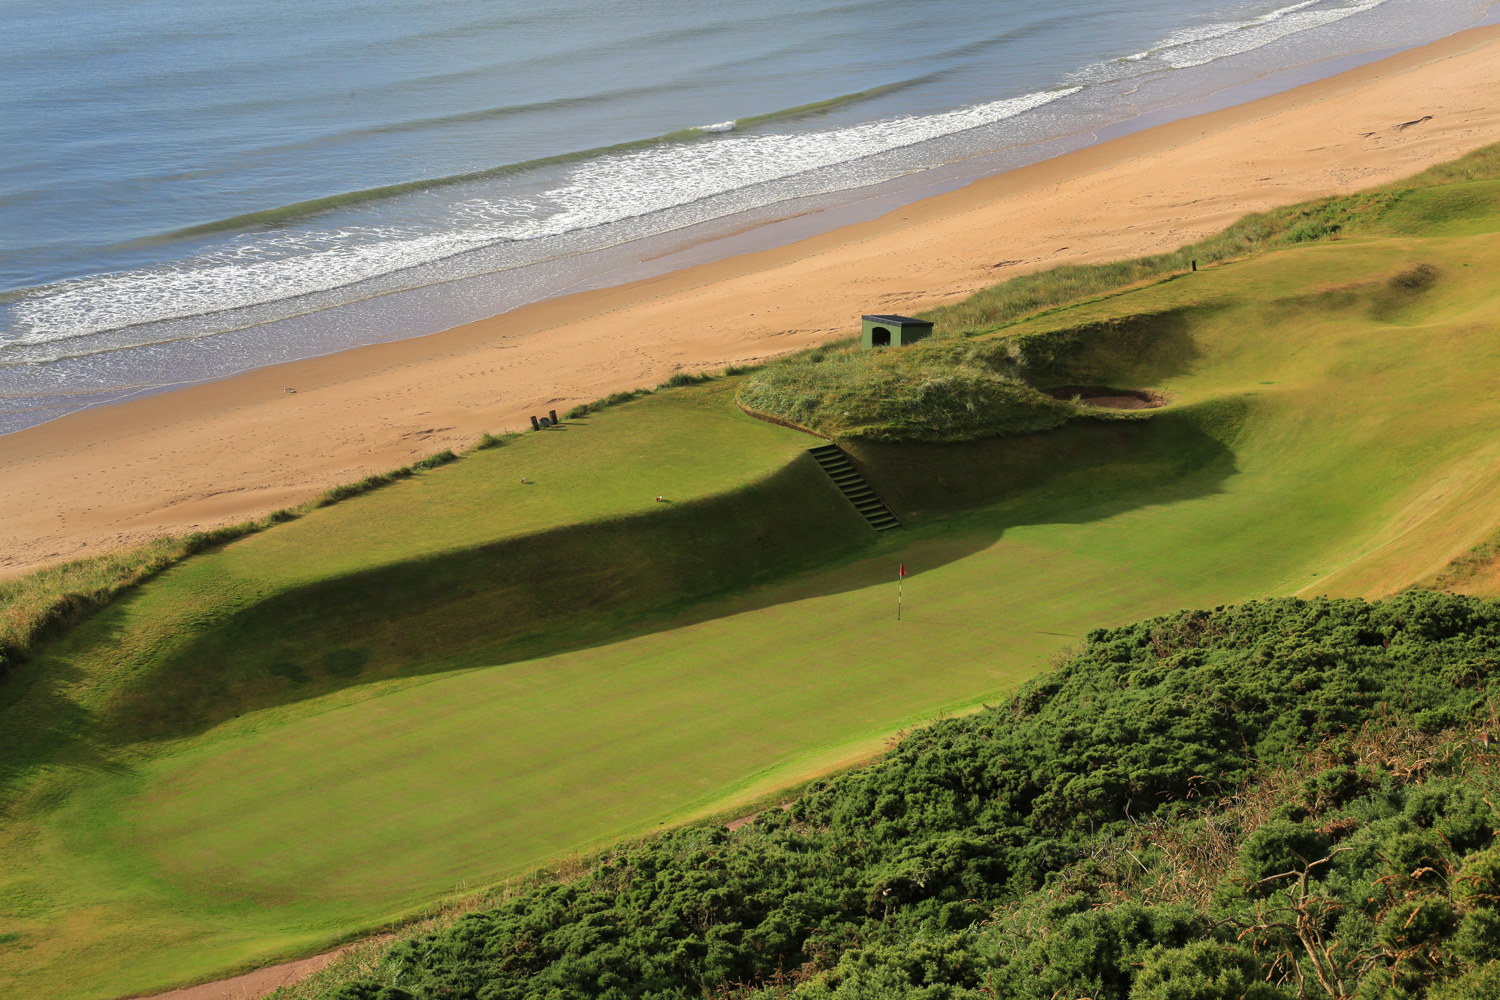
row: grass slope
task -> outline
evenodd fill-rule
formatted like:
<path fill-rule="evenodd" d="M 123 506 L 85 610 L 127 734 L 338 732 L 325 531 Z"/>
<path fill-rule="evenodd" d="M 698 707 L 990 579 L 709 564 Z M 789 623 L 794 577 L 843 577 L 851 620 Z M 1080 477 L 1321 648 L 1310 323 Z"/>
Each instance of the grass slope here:
<path fill-rule="evenodd" d="M 821 783 L 736 831 L 691 827 L 605 852 L 591 864 L 460 916 L 434 933 L 416 933 L 288 992 L 321 1000 L 611 1000 L 710 997 L 769 1000 L 826 998 L 1202 1000 L 1489 998 L 1500 981 L 1500 851 L 1493 848 L 1498 758 L 1475 737 L 1491 718 L 1488 681 L 1500 655 L 1500 603 L 1413 591 L 1382 602 L 1282 599 L 1168 616 L 1089 634 L 1086 647 L 1001 706 L 914 731 L 877 764 Z"/>
<path fill-rule="evenodd" d="M 874 748 L 895 728 L 1008 691 L 1090 628 L 1274 593 L 1386 593 L 1432 572 L 1494 530 L 1499 475 L 1495 272 L 1500 271 L 1500 225 L 1468 215 L 1489 189 L 1470 183 L 1431 194 L 1391 231 L 1278 251 L 1026 320 L 1003 333 L 1048 338 L 1097 329 L 1171 339 L 1173 364 L 1132 369 L 1129 354 L 1100 354 L 1127 383 L 1168 393 L 1175 403 L 1143 422 L 1074 421 L 1044 434 L 961 444 L 850 444 L 866 473 L 907 519 L 907 529 L 874 537 L 799 455 L 810 439 L 746 418 L 732 406 L 733 379 L 663 393 L 344 503 L 182 563 L 50 649 L 5 688 L 10 788 L 0 839 L 1 989 L 10 996 L 109 997 L 323 944 L 564 852 L 741 801 Z M 908 565 L 906 621 L 893 620 L 895 562 Z"/>

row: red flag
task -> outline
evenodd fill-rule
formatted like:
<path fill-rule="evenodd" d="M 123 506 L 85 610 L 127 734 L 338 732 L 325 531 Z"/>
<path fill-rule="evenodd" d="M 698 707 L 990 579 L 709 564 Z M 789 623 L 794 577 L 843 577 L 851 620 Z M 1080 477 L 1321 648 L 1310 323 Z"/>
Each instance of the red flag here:
<path fill-rule="evenodd" d="M 904 578 L 906 572 L 904 566 L 904 562 L 900 564 L 899 576 Z"/>

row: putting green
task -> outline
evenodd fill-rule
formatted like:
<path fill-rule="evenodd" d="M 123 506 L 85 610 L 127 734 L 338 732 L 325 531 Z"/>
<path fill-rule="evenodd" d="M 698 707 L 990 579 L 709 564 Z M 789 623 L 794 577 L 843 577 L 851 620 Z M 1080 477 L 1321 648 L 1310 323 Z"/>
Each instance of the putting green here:
<path fill-rule="evenodd" d="M 1423 577 L 1496 528 L 1500 479 L 1497 306 L 1500 237 L 1467 227 L 1439 236 L 1364 237 L 1276 252 L 1035 318 L 1015 330 L 1065 328 L 1112 316 L 1160 317 L 1189 338 L 1192 357 L 1153 386 L 1175 401 L 1145 424 L 1074 424 L 1039 440 L 1066 457 L 1008 487 L 961 448 L 946 453 L 955 483 L 994 495 L 959 510 L 924 501 L 902 531 L 860 536 L 815 478 L 797 478 L 809 438 L 747 420 L 732 407 L 727 383 L 663 393 L 555 435 L 540 435 L 190 560 L 56 646 L 6 716 L 37 728 L 46 711 L 60 719 L 35 743 L 0 832 L 3 991 L 9 996 L 105 997 L 208 975 L 229 966 L 317 946 L 560 854 L 717 809 L 869 751 L 902 725 L 1000 696 L 1090 629 L 1184 607 L 1295 593 L 1383 594 Z M 769 482 L 799 498 L 830 542 L 810 567 L 785 562 L 760 584 L 750 575 L 712 600 L 613 605 L 572 647 L 530 656 L 511 631 L 486 646 L 482 629 L 448 645 L 437 612 L 421 610 L 427 659 L 409 670 L 320 680 L 300 647 L 328 637 L 281 638 L 256 602 L 316 600 L 321 581 L 368 577 L 383 586 L 477 547 L 559 537 L 581 520 L 597 522 L 585 546 L 652 559 L 653 524 L 692 525 L 687 549 L 710 544 L 712 521 L 690 520 L 697 505 Z M 261 662 L 247 640 L 286 647 L 312 678 L 301 688 L 279 674 L 250 688 L 262 707 L 138 745 L 86 738 L 87 723 L 157 659 L 200 655 L 227 670 Z M 871 468 L 888 496 L 936 497 L 913 466 Z M 650 471 L 615 461 L 614 432 L 631 435 Z M 672 511 L 649 501 L 669 475 L 687 503 Z M 902 622 L 894 621 L 896 562 L 909 569 Z M 534 495 L 588 465 L 571 494 Z M 786 532 L 803 531 L 795 505 L 774 508 Z M 493 519 L 499 496 L 514 497 L 515 521 Z M 524 472 L 539 481 L 532 494 L 506 493 Z M 583 600 L 568 608 L 580 629 L 594 612 Z M 1432 280 L 1398 279 L 1430 264 Z"/>

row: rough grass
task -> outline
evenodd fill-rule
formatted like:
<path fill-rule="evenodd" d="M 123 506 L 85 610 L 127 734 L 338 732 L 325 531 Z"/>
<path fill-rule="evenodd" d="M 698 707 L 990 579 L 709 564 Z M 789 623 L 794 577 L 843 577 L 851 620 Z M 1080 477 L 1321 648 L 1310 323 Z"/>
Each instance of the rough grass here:
<path fill-rule="evenodd" d="M 308 513 L 458 460 L 459 456 L 447 448 L 413 464 L 347 484 L 339 484 L 296 508 L 283 508 L 258 519 L 182 536 L 164 536 L 143 545 L 55 565 L 9 580 L 0 580 L 0 678 L 25 661 L 40 644 L 62 635 L 116 600 L 119 596 L 192 555 L 300 517 Z M 484 434 L 475 450 L 496 447 L 507 439 Z"/>
<path fill-rule="evenodd" d="M 1101 335 L 1108 340 L 1119 330 L 1088 328 L 1049 334 L 1046 343 L 1019 343 L 978 350 L 951 347 L 941 340 L 993 333 L 1024 317 L 1186 272 L 1193 266 L 1241 259 L 1274 249 L 1332 240 L 1355 233 L 1424 230 L 1459 219 L 1492 215 L 1500 193 L 1452 186 L 1500 177 L 1500 146 L 1493 146 L 1381 188 L 1279 208 L 1246 216 L 1215 236 L 1168 253 L 1097 264 L 1068 265 L 1010 279 L 978 293 L 964 302 L 922 314 L 935 323 L 935 340 L 896 350 L 866 351 L 848 342 L 813 349 L 770 363 L 753 376 L 741 393 L 741 402 L 753 412 L 834 437 L 861 437 L 876 440 L 957 441 L 1046 429 L 1077 413 L 1032 391 L 1031 387 L 1102 381 L 1120 373 L 1121 365 L 1103 369 L 1085 362 Z"/>
<path fill-rule="evenodd" d="M 1428 589 L 1476 592 L 1474 585 L 1481 582 L 1478 592 L 1487 593 L 1489 589 L 1482 586 L 1483 578 L 1492 575 L 1500 561 L 1500 532 L 1497 532 L 1449 561 L 1442 569 L 1421 581 L 1420 586 Z"/>
<path fill-rule="evenodd" d="M 623 404 L 649 394 L 652 390 L 644 389 L 617 392 L 585 404 L 580 404 L 567 411 L 564 415 L 565 419 L 579 419 L 593 413 L 597 413 L 607 408 Z"/>
<path fill-rule="evenodd" d="M 1169 313 L 1117 318 L 1076 328 L 1031 332 L 1012 337 L 931 340 L 896 350 L 862 350 L 856 343 L 820 348 L 758 370 L 740 390 L 739 401 L 748 411 L 832 437 L 892 441 L 962 441 L 1047 430 L 1081 414 L 1108 419 L 1141 419 L 1149 415 L 1140 411 L 1103 411 L 1072 401 L 1056 399 L 1042 391 L 1056 386 L 1106 384 L 1118 378 L 1155 380 L 1190 352 L 1181 342 L 1182 315 Z"/>
<path fill-rule="evenodd" d="M 1082 410 L 1078 405 L 1053 399 L 1018 378 L 1007 354 L 996 358 L 986 344 L 943 343 L 894 351 L 839 350 L 822 352 L 801 364 L 772 364 L 754 375 L 740 392 L 740 403 L 752 412 L 772 416 L 830 436 L 896 440 L 944 441 L 1044 430 L 1059 425 Z"/>
<path fill-rule="evenodd" d="M 1479 149 L 1455 161 L 1437 165 L 1417 175 L 1375 189 L 1288 206 L 1248 215 L 1214 236 L 1167 253 L 1096 264 L 1067 265 L 1009 279 L 980 292 L 961 303 L 923 313 L 921 318 L 933 320 L 937 336 L 960 336 L 989 331 L 1033 313 L 1189 270 L 1195 260 L 1201 266 L 1245 257 L 1268 250 L 1378 230 L 1382 221 L 1406 198 L 1421 189 L 1464 182 L 1500 178 L 1500 148 L 1499 144 Z"/>

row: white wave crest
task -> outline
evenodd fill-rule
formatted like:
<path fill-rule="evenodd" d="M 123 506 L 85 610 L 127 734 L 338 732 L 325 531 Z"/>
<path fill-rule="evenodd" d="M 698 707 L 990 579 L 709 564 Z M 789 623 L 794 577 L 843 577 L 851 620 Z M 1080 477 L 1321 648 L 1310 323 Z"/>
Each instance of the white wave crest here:
<path fill-rule="evenodd" d="M 1153 71 L 1182 70 L 1206 65 L 1222 59 L 1255 51 L 1285 38 L 1333 24 L 1384 5 L 1389 0 L 1359 0 L 1339 6 L 1328 5 L 1329 0 L 1303 0 L 1245 20 L 1207 23 L 1173 32 L 1152 45 L 1149 49 L 1081 69 L 1069 75 L 1070 80 L 1084 85 L 1108 83 L 1127 84 L 1138 81 Z"/>
<path fill-rule="evenodd" d="M 13 304 L 14 343 L 35 345 L 170 319 L 211 314 L 334 289 L 504 241 L 535 240 L 638 217 L 830 167 L 1005 121 L 1078 91 L 1075 87 L 976 105 L 936 115 L 893 118 L 822 131 L 755 135 L 729 135 L 721 139 L 653 146 L 582 161 L 571 167 L 561 182 L 532 197 L 472 198 L 454 205 L 439 231 L 414 232 L 376 226 L 350 226 L 334 231 L 248 235 L 170 267 L 103 274 L 71 280 L 37 292 Z M 876 171 L 824 178 L 797 193 L 822 193 L 887 179 L 891 173 Z M 716 212 L 721 215 L 755 206 L 732 200 Z M 777 197 L 769 191 L 760 204 Z"/>
<path fill-rule="evenodd" d="M 1338 7 L 1319 7 L 1325 0 L 1306 0 L 1278 9 L 1248 21 L 1211 24 L 1175 32 L 1151 48 L 1151 54 L 1174 69 L 1186 69 L 1255 50 L 1286 37 L 1334 23 L 1381 6 L 1388 0 L 1368 0 Z"/>

